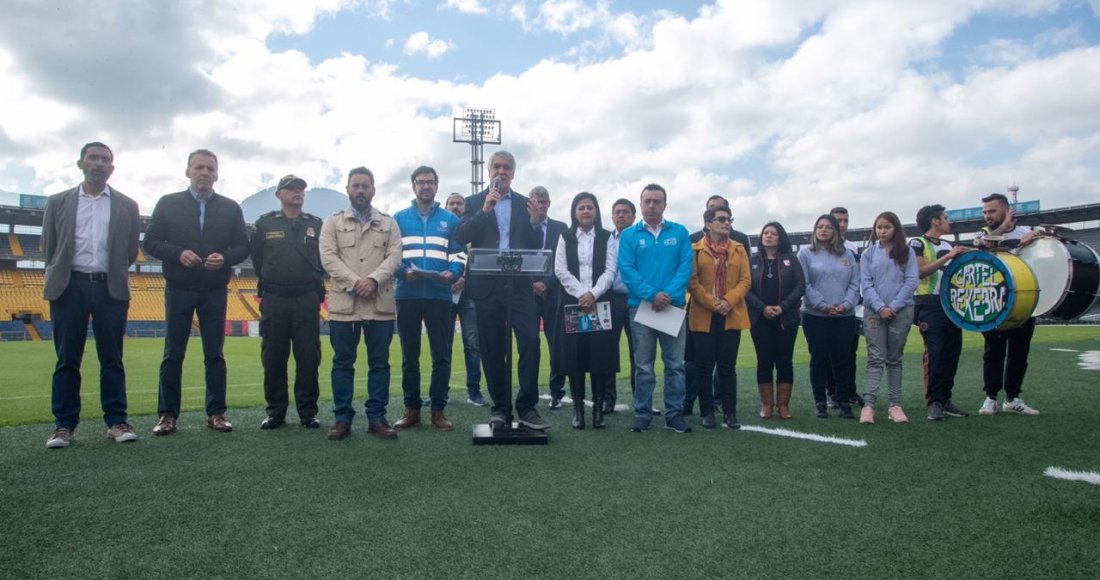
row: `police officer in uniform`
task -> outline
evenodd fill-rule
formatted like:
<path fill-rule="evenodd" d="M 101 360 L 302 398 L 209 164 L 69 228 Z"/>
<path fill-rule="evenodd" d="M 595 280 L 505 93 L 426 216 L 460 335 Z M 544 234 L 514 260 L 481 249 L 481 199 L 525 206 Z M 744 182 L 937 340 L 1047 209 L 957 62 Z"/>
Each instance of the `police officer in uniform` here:
<path fill-rule="evenodd" d="M 276 192 L 282 209 L 262 215 L 253 226 L 251 245 L 251 258 L 258 280 L 257 294 L 262 297 L 260 326 L 262 358 L 267 417 L 261 424 L 261 429 L 276 429 L 284 424 L 289 401 L 287 367 L 292 344 L 296 367 L 294 390 L 299 419 L 302 427 L 317 428 L 321 425 L 317 418 L 319 393 L 318 372 L 321 351 L 320 336 L 320 306 L 325 294 L 318 242 L 323 220 L 302 211 L 307 183 L 295 175 L 287 175 L 280 180 Z"/>

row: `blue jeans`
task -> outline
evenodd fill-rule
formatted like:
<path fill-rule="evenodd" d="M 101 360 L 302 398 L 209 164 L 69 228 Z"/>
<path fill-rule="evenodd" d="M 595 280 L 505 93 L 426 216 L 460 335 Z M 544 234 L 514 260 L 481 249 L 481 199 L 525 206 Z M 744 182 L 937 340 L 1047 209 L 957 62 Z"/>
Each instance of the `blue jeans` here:
<path fill-rule="evenodd" d="M 353 405 L 355 365 L 360 335 L 364 340 L 368 356 L 367 397 L 365 411 L 369 422 L 384 421 L 389 397 L 390 368 L 389 359 L 389 349 L 394 331 L 394 321 L 330 321 L 330 342 L 334 352 L 331 376 L 335 420 L 352 423 L 355 413 Z"/>
<path fill-rule="evenodd" d="M 226 411 L 226 391 L 227 373 L 223 352 L 228 288 L 224 287 L 201 290 L 194 290 L 168 286 L 165 290 L 166 334 L 163 359 L 159 370 L 159 390 L 158 413 L 179 418 L 182 393 L 182 367 L 190 337 L 192 320 L 197 314 L 204 357 L 206 393 L 205 408 L 207 415 L 222 414 Z"/>
<path fill-rule="evenodd" d="M 81 378 L 80 369 L 87 339 L 88 322 L 90 316 L 100 367 L 100 399 L 105 423 L 110 427 L 127 421 L 127 405 L 123 351 L 123 345 L 129 302 L 112 299 L 106 283 L 74 278 L 59 298 L 50 302 L 50 310 L 54 334 L 53 338 L 57 359 L 52 379 L 52 408 L 57 428 L 75 429 L 79 423 Z"/>
<path fill-rule="evenodd" d="M 686 318 L 675 338 L 633 321 L 637 308 L 633 306 L 630 310 L 631 328 L 634 344 L 634 359 L 636 370 L 636 386 L 634 397 L 635 418 L 648 421 L 652 419 L 653 397 L 656 381 L 654 369 L 657 345 L 660 344 L 662 360 L 664 364 L 664 400 L 666 421 L 682 413 L 685 390 L 684 354 L 687 334 Z"/>
<path fill-rule="evenodd" d="M 467 392 L 471 395 L 481 393 L 480 382 L 481 382 L 480 351 L 478 344 L 476 310 L 473 300 L 463 296 L 459 302 L 454 307 L 454 312 L 460 321 L 461 335 L 463 346 L 466 374 Z M 454 336 L 452 331 L 450 335 L 453 347 Z"/>

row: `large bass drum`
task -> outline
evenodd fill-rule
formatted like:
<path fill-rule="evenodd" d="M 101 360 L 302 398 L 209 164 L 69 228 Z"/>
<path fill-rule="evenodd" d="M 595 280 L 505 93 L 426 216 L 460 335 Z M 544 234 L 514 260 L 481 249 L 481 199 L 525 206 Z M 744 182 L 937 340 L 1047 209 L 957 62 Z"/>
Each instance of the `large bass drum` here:
<path fill-rule="evenodd" d="M 940 299 L 945 313 L 952 322 L 965 330 L 980 332 L 1012 329 L 1024 324 L 1032 315 L 1035 309 L 1039 293 L 1035 275 L 1023 260 L 1009 252 L 979 250 L 962 254 L 951 261 L 945 270 L 941 283 Z"/>
<path fill-rule="evenodd" d="M 1100 306 L 1100 256 L 1091 248 L 1076 241 L 1044 235 L 1020 249 L 1018 256 L 1033 270 L 1039 285 L 1040 293 L 1034 315 L 1063 320 L 1071 320 L 1084 315 Z"/>

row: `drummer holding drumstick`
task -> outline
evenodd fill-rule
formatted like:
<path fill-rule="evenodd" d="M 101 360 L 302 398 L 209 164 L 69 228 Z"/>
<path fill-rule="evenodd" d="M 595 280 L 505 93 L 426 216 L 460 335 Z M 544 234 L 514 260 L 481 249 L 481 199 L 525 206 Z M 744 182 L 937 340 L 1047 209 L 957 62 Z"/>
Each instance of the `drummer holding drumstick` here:
<path fill-rule="evenodd" d="M 997 397 L 1001 390 L 1005 391 L 1006 399 L 1002 406 L 1002 411 L 1028 415 L 1038 415 L 1039 411 L 1027 405 L 1019 396 L 1028 364 L 1028 356 L 1035 325 L 1033 317 L 1020 326 L 1009 330 L 997 330 L 984 332 L 985 348 L 983 358 L 983 373 L 984 387 L 987 397 L 979 411 L 980 416 L 997 414 Z M 986 225 L 975 236 L 975 241 L 989 248 L 996 246 L 1009 249 L 1014 252 L 1034 239 L 1037 234 L 1030 227 L 1017 224 L 1015 213 L 1004 194 L 994 193 L 983 198 L 983 215 Z M 985 236 L 1000 236 L 1000 243 L 989 240 Z"/>

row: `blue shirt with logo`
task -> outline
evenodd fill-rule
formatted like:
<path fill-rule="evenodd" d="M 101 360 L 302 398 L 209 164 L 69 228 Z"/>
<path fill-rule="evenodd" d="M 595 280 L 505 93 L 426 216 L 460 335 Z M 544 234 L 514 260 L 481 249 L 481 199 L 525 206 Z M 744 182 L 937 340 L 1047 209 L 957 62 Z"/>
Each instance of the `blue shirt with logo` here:
<path fill-rule="evenodd" d="M 643 300 L 652 302 L 658 293 L 663 291 L 669 295 L 672 304 L 684 308 L 686 300 L 686 291 L 692 272 L 692 251 L 689 231 L 684 226 L 670 221 L 663 221 L 656 237 L 643 220 L 635 225 L 625 229 L 620 238 L 618 252 L 618 264 L 622 280 L 628 291 L 628 305 L 636 308 Z"/>

